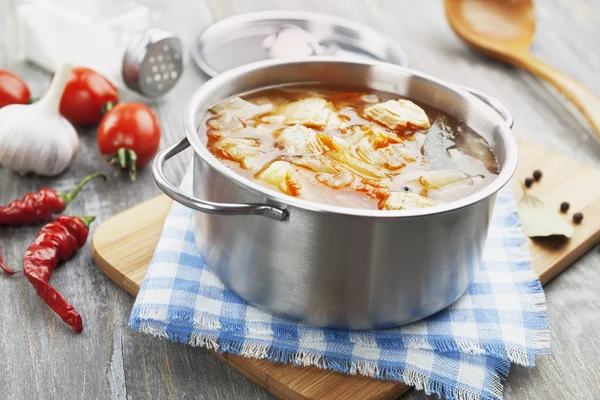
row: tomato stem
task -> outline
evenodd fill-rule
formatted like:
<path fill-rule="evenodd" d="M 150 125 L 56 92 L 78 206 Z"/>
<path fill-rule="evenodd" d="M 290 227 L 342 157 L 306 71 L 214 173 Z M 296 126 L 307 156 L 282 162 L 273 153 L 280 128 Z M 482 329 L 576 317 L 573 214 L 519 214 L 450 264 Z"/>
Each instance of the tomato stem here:
<path fill-rule="evenodd" d="M 105 157 L 110 164 L 115 166 L 114 176 L 118 176 L 123 168 L 124 169 L 128 170 L 129 176 L 131 181 L 136 181 L 136 168 L 137 154 L 133 150 L 125 148 L 120 148 L 117 152 L 113 154 Z"/>
<path fill-rule="evenodd" d="M 102 106 L 101 111 L 102 115 L 104 115 L 108 113 L 116 104 L 115 102 L 109 101 Z"/>

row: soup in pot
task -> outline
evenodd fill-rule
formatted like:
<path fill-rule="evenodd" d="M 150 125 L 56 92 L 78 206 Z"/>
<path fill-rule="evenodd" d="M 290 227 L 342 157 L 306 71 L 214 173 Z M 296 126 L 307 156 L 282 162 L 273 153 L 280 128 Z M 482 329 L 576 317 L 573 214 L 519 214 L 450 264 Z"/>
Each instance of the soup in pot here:
<path fill-rule="evenodd" d="M 212 154 L 234 171 L 267 187 L 298 198 L 337 206 L 368 209 L 393 210 L 424 208 L 457 200 L 477 191 L 489 184 L 498 174 L 498 165 L 489 145 L 483 138 L 451 116 L 429 106 L 395 95 L 348 87 L 321 87 L 291 86 L 268 89 L 229 99 L 214 106 L 201 125 L 201 135 Z"/>

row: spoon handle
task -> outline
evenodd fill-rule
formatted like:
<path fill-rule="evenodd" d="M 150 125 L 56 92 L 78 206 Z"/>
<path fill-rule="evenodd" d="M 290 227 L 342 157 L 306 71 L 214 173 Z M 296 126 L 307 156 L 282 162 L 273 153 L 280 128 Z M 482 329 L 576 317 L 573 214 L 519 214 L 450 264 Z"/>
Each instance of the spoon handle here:
<path fill-rule="evenodd" d="M 587 119 L 599 138 L 600 138 L 600 97 L 572 77 L 530 55 L 526 55 L 519 60 L 522 67 L 539 76 L 544 78 L 550 82 L 572 102 L 581 112 Z"/>

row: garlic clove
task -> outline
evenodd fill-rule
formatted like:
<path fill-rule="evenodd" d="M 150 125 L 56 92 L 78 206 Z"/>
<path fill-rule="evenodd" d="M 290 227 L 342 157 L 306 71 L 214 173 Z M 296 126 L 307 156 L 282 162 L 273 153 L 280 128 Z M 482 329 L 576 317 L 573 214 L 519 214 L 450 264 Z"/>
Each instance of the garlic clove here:
<path fill-rule="evenodd" d="M 0 109 L 0 164 L 9 169 L 23 174 L 32 172 L 39 175 L 48 176 L 58 175 L 66 169 L 74 157 L 79 147 L 79 140 L 75 129 L 68 121 L 59 114 L 59 103 L 71 70 L 71 63 L 63 63 L 57 71 L 46 95 L 39 102 L 29 105 L 11 105 Z"/>

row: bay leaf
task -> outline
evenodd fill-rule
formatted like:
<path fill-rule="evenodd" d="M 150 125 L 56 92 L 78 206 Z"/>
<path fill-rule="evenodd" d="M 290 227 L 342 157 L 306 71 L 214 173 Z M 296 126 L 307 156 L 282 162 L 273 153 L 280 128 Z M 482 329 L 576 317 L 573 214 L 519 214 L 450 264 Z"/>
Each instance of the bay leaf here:
<path fill-rule="evenodd" d="M 423 144 L 423 154 L 429 159 L 429 169 L 433 170 L 456 169 L 456 165 L 448 151 L 455 146 L 454 135 L 453 131 L 448 125 L 445 116 L 438 116 L 427 133 L 426 138 Z"/>
<path fill-rule="evenodd" d="M 530 237 L 543 237 L 555 235 L 560 235 L 568 237 L 572 237 L 573 233 L 573 226 L 566 221 L 558 212 L 549 209 L 541 200 L 534 196 L 529 194 L 524 188 L 523 193 L 523 197 L 519 202 L 517 206 L 517 210 L 522 227 L 525 234 Z"/>

